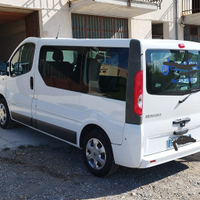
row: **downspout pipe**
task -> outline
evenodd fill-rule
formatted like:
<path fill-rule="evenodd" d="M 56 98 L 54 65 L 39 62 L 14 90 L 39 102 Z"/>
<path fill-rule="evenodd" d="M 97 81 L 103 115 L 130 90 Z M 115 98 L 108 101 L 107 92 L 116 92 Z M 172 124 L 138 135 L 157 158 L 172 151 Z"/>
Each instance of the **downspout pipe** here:
<path fill-rule="evenodd" d="M 176 40 L 178 40 L 178 0 L 175 0 L 175 19 L 176 33 Z"/>

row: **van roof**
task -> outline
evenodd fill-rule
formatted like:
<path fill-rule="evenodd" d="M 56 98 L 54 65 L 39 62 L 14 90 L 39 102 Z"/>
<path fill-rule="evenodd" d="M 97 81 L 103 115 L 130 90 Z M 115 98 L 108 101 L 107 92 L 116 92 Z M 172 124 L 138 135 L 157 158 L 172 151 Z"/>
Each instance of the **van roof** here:
<path fill-rule="evenodd" d="M 31 42 L 41 41 L 46 45 L 50 43 L 50 44 L 55 45 L 55 44 L 60 45 L 65 44 L 65 42 L 70 42 L 70 44 L 75 43 L 76 46 L 79 42 L 84 43 L 88 46 L 92 45 L 101 46 L 109 46 L 109 44 L 116 47 L 118 46 L 121 47 L 128 47 L 132 38 L 126 39 L 86 39 L 66 38 L 57 38 L 59 39 L 53 38 L 45 38 L 33 37 L 29 37 L 24 40 L 24 42 Z M 176 49 L 174 48 L 180 49 L 179 44 L 184 44 L 185 48 L 182 49 L 190 49 L 199 50 L 200 48 L 200 43 L 189 41 L 178 40 L 162 39 L 134 39 L 139 41 L 141 41 L 140 42 L 144 48 L 151 48 L 156 49 L 154 48 L 165 49 Z"/>

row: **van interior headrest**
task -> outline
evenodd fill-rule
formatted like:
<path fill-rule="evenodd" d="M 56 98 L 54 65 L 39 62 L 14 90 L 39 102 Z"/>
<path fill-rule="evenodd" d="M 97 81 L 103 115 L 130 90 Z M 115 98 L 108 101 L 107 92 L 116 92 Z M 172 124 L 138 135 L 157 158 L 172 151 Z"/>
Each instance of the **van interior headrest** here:
<path fill-rule="evenodd" d="M 54 50 L 53 56 L 53 60 L 58 61 L 63 61 L 63 54 L 61 50 L 56 50 L 55 52 Z"/>

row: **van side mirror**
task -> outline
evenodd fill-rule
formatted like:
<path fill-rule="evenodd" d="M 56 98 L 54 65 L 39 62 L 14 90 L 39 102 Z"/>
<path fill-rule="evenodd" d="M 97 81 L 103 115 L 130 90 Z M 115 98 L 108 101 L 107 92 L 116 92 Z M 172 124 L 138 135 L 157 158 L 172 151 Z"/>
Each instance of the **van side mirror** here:
<path fill-rule="evenodd" d="M 1 61 L 0 64 L 0 75 L 7 75 L 7 63 L 3 61 Z"/>

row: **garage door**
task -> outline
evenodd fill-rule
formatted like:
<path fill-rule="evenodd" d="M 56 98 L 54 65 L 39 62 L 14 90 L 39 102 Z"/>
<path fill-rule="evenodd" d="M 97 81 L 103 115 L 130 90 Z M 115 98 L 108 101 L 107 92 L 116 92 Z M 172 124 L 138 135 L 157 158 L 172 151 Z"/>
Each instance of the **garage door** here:
<path fill-rule="evenodd" d="M 32 13 L 27 16 L 25 20 L 26 22 L 26 37 L 32 37 L 30 36 L 38 37 L 40 36 L 39 29 L 39 19 L 38 12 L 36 11 Z"/>
<path fill-rule="evenodd" d="M 11 7 L 1 7 L 0 5 L 0 60 L 7 61 L 13 51 L 19 43 L 27 37 L 33 36 L 38 37 L 39 37 L 39 20 L 38 11 L 31 10 L 27 9 L 23 9 Z"/>

